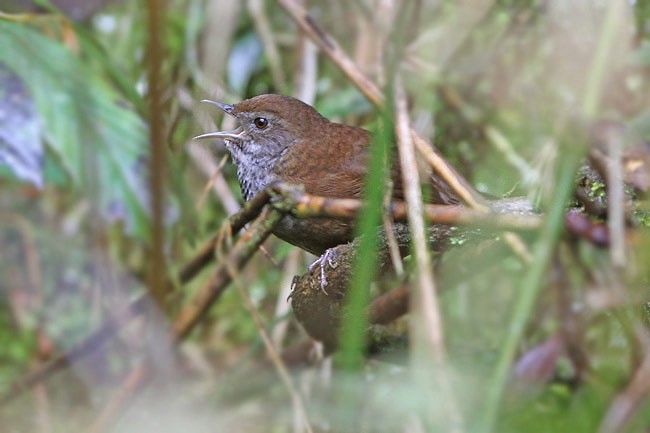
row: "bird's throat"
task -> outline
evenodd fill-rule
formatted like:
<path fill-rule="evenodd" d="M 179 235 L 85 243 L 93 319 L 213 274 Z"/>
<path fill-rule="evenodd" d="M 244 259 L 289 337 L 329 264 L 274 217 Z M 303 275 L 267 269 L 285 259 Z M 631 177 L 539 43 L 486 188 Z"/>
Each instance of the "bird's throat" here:
<path fill-rule="evenodd" d="M 246 143 L 231 145 L 228 149 L 237 168 L 236 172 L 243 196 L 244 200 L 248 201 L 265 188 L 272 183 L 278 180 L 274 168 L 277 161 L 277 156 L 268 155 L 249 149 Z"/>

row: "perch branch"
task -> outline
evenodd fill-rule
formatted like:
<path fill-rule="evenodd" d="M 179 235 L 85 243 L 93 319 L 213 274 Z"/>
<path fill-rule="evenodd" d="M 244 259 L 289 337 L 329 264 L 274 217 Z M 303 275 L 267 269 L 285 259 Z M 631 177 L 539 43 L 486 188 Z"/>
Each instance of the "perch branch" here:
<path fill-rule="evenodd" d="M 528 204 L 523 201 L 507 200 L 501 200 L 492 203 L 492 211 L 487 213 L 470 209 L 460 206 L 425 204 L 423 208 L 424 217 L 429 222 L 434 224 L 457 225 L 475 225 L 485 227 L 516 230 L 536 230 L 542 226 L 542 218 L 532 212 Z M 311 195 L 298 188 L 284 184 L 278 184 L 273 187 L 273 191 L 283 197 L 291 200 L 292 204 L 291 214 L 299 218 L 328 217 L 346 219 L 355 219 L 364 204 L 362 200 L 354 199 L 342 199 Z M 407 222 L 408 210 L 406 203 L 402 202 L 393 202 L 388 206 L 387 211 L 395 222 Z"/>

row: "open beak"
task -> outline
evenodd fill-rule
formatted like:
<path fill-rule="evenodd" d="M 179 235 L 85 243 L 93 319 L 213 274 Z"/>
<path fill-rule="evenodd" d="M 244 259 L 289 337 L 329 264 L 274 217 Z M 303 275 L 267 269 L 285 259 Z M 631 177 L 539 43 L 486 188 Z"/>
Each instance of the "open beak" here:
<path fill-rule="evenodd" d="M 241 142 L 243 134 L 243 130 L 234 130 L 232 131 L 220 131 L 208 133 L 193 137 L 193 140 L 208 139 L 216 139 L 214 138 L 228 140 L 236 142 Z"/>
<path fill-rule="evenodd" d="M 241 142 L 243 134 L 243 129 L 238 128 L 238 129 L 231 131 L 219 131 L 200 135 L 193 138 L 194 140 L 207 139 L 218 139 L 229 140 L 235 142 Z M 209 100 L 202 100 L 201 102 L 209 103 L 218 107 L 228 114 L 233 115 L 234 106 L 233 106 L 218 102 Z"/>

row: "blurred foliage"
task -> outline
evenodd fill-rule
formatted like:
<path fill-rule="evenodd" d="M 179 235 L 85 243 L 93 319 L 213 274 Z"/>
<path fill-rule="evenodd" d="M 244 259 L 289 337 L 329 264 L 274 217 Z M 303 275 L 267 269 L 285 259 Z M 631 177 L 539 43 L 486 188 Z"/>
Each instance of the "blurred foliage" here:
<path fill-rule="evenodd" d="M 4 59 L 6 65 L 20 77 L 29 89 L 39 115 L 40 125 L 39 136 L 44 138 L 55 155 L 59 164 L 65 168 L 72 184 L 79 188 L 83 188 L 88 196 L 93 198 L 101 214 L 110 221 L 124 220 L 129 233 L 145 238 L 148 234 L 148 221 L 146 206 L 146 130 L 142 121 L 120 102 L 118 94 L 100 80 L 66 48 L 23 25 L 0 21 L 0 48 L 4 53 L 12 50 L 15 54 Z M 42 166 L 36 166 L 32 176 L 37 179 L 41 176 Z M 23 141 L 14 144 L 15 148 L 24 150 Z M 11 128 L 13 124 L 6 122 L 4 128 Z M 31 158 L 38 159 L 43 155 L 34 154 Z"/>
<path fill-rule="evenodd" d="M 301 34 L 276 2 L 267 1 L 258 16 L 251 12 L 254 1 L 208 0 L 168 0 L 164 24 L 165 58 L 163 66 L 164 125 L 147 125 L 147 14 L 142 2 L 53 1 L 43 2 L 0 1 L 0 225 L 0 392 L 36 365 L 76 345 L 145 290 L 149 250 L 148 129 L 164 128 L 168 160 L 166 225 L 168 269 L 157 270 L 173 277 L 179 268 L 210 237 L 241 200 L 232 165 L 227 163 L 202 205 L 200 197 L 226 149 L 219 143 L 206 149 L 188 138 L 229 122 L 195 103 L 204 98 L 233 102 L 265 92 L 293 93 L 310 87 L 315 107 L 326 117 L 376 130 L 379 115 L 339 70 L 321 54 L 314 59 L 315 81 L 305 84 Z M 589 49 L 600 34 L 592 22 L 607 2 L 517 1 L 416 1 L 417 15 L 399 33 L 389 20 L 401 1 L 306 1 L 316 22 L 333 35 L 372 81 L 387 85 L 384 68 L 391 58 L 401 68 L 414 124 L 479 190 L 495 197 L 527 195 L 545 211 L 557 205 L 557 164 L 566 158 L 567 132 L 576 124 L 591 59 Z M 170 373 L 175 357 L 163 352 L 165 337 L 151 337 L 143 320 L 125 323 L 112 341 L 83 360 L 70 360 L 69 368 L 0 409 L 0 431 L 85 431 L 99 416 L 131 373 L 147 357 L 155 359 L 158 376 L 112 420 L 111 431 L 291 431 L 295 416 L 291 397 L 266 364 L 259 333 L 235 290 L 228 290 L 179 351 L 180 367 Z M 587 373 L 577 371 L 575 352 L 542 353 L 551 373 L 518 387 L 513 376 L 495 430 L 507 432 L 596 431 L 616 396 L 624 390 L 647 352 L 636 336 L 647 331 L 647 315 L 641 308 L 650 288 L 650 237 L 646 228 L 630 226 L 625 269 L 612 265 L 608 251 L 564 233 L 548 268 L 542 269 L 540 297 L 516 349 L 523 355 L 560 335 L 578 333 L 568 346 L 580 349 L 588 361 Z M 330 384 L 326 367 L 311 367 L 293 374 L 306 398 L 311 423 L 326 430 L 353 417 L 360 431 L 434 431 L 439 425 L 419 425 L 413 414 L 427 412 L 444 417 L 448 402 L 455 401 L 466 426 L 475 426 L 511 324 L 514 304 L 532 267 L 521 262 L 497 234 L 495 240 L 478 245 L 456 238 L 457 247 L 435 261 L 454 395 L 428 394 L 413 377 L 406 352 L 365 362 L 360 373 L 345 375 L 336 368 Z M 603 90 L 601 117 L 618 121 L 646 141 L 650 138 L 648 67 L 650 63 L 650 1 L 625 2 L 626 26 L 620 33 Z M 275 313 L 285 302 L 290 245 L 271 239 L 240 275 L 270 332 L 288 323 L 283 348 L 306 338 L 289 313 Z M 642 398 L 626 431 L 647 432 L 650 422 L 648 400 Z M 168 300 L 177 310 L 209 276 L 202 275 L 186 287 L 177 287 Z M 352 386 L 363 391 L 351 416 L 338 400 Z M 638 219 L 647 217 L 647 192 L 638 191 Z M 146 318 L 164 334 L 168 318 Z M 360 289 L 367 289 L 369 275 L 358 273 Z M 261 32 L 260 20 L 266 20 L 273 40 Z M 275 44 L 280 59 L 269 57 L 269 42 Z M 528 235 L 523 241 L 534 249 L 537 235 Z M 278 82 L 272 68 L 279 68 L 287 83 Z M 366 251 L 365 270 L 370 270 L 372 251 Z M 605 193 L 605 185 L 594 184 L 593 194 Z M 307 258 L 301 257 L 297 273 L 303 273 Z M 389 52 L 401 39 L 405 49 Z"/>

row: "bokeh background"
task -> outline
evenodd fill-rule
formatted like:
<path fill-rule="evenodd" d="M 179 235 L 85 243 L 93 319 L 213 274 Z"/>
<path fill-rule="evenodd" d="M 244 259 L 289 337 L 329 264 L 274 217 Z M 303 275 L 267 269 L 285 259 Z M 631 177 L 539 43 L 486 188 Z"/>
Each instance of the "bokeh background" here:
<path fill-rule="evenodd" d="M 581 432 L 650 431 L 650 349 L 647 304 L 649 284 L 650 92 L 650 5 L 649 1 L 469 0 L 246 1 L 218 0 L 121 1 L 113 0 L 0 1 L 0 430 L 8 432 L 144 431 L 233 432 L 345 431 L 410 432 L 443 431 Z M 404 84 L 412 125 L 479 191 L 493 197 L 525 197 L 545 215 L 568 205 L 583 212 L 569 232 L 562 224 L 522 236 L 519 251 L 499 232 L 489 246 L 453 239 L 455 247 L 434 261 L 446 351 L 445 360 L 423 372 L 403 319 L 387 327 L 391 337 L 385 353 L 369 355 L 361 369 L 346 372 L 316 350 L 298 367 L 289 365 L 291 388 L 269 361 L 255 321 L 234 286 L 224 292 L 186 339 L 175 341 L 169 330 L 177 314 L 209 276 L 207 271 L 183 285 L 177 272 L 243 203 L 223 143 L 193 142 L 191 136 L 236 126 L 200 99 L 232 103 L 262 93 L 290 94 L 309 103 L 331 120 L 373 128 L 381 114 L 345 74 L 320 50 L 287 11 L 300 6 L 350 56 L 357 68 L 382 89 L 392 89 L 395 69 Z M 312 257 L 272 237 L 241 272 L 240 279 L 278 353 L 309 340 L 295 320 L 287 300 L 293 275 L 303 274 Z M 587 165 L 599 151 L 619 166 L 619 176 L 607 184 Z M 372 295 L 390 290 L 410 279 L 386 277 L 372 287 Z M 518 325 L 525 331 L 514 340 L 516 356 L 509 361 L 503 345 Z M 625 196 L 611 200 L 612 185 L 619 185 Z M 496 372 L 502 364 L 513 367 L 501 379 Z M 446 386 L 427 386 L 441 373 Z M 577 184 L 560 181 L 568 171 Z M 623 216 L 625 223 L 612 224 L 613 215 Z M 415 265 L 406 259 L 407 276 Z"/>

